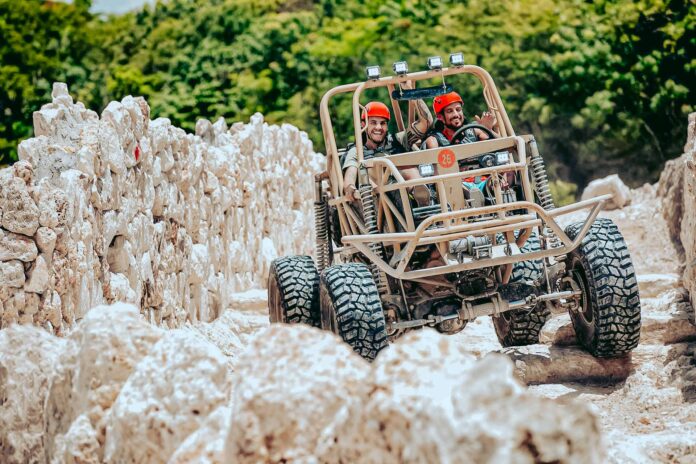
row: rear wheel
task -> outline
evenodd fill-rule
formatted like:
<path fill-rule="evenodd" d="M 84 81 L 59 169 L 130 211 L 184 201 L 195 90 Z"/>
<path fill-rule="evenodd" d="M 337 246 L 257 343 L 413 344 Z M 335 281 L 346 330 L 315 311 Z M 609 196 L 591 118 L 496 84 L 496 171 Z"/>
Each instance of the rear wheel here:
<path fill-rule="evenodd" d="M 528 345 L 539 343 L 540 334 L 543 327 L 550 315 L 550 311 L 545 304 L 537 304 L 534 308 L 508 311 L 498 315 L 492 316 L 494 327 L 499 341 L 503 347 Z M 511 283 L 534 282 L 542 275 L 543 267 L 541 260 L 529 260 L 515 264 L 510 281 Z M 541 249 L 539 238 L 537 234 L 532 234 L 521 249 L 523 253 L 537 251 Z"/>
<path fill-rule="evenodd" d="M 277 259 L 272 262 L 268 280 L 268 290 L 269 318 L 271 323 L 302 323 L 319 328 L 320 322 L 318 296 L 319 276 L 311 256 L 290 256 Z"/>
<path fill-rule="evenodd" d="M 624 240 L 616 225 L 610 219 L 597 219 L 583 239 L 580 246 L 568 256 L 567 268 L 574 284 L 582 293 L 578 307 L 570 311 L 570 315 L 578 342 L 596 357 L 615 357 L 628 353 L 638 345 L 641 325 L 640 301 L 637 281 L 629 252 Z M 566 232 L 571 239 L 577 237 L 582 227 L 582 222 L 568 226 Z"/>
<path fill-rule="evenodd" d="M 383 311 L 377 288 L 369 269 L 363 264 L 350 263 L 333 265 L 323 271 L 320 280 L 320 291 L 321 325 L 323 329 L 332 331 L 337 334 L 359 354 L 367 360 L 374 360 L 380 351 L 387 346 L 387 335 Z"/>

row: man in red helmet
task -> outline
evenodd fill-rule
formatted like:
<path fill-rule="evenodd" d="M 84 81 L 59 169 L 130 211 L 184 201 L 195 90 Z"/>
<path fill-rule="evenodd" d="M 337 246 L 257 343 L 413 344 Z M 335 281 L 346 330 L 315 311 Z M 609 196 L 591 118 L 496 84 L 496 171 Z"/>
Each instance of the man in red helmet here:
<path fill-rule="evenodd" d="M 452 138 L 458 129 L 467 124 L 466 118 L 463 112 L 463 101 L 460 95 L 454 91 L 437 97 L 433 100 L 433 107 L 437 120 L 435 124 L 428 133 L 425 143 L 425 148 L 432 148 L 453 144 Z M 486 132 L 477 128 L 473 128 L 465 131 L 462 139 L 453 143 L 465 143 L 489 139 L 490 135 Z M 495 116 L 487 110 L 481 116 L 475 115 L 475 122 L 489 129 L 496 136 L 500 136 L 493 130 L 497 124 Z"/>
<path fill-rule="evenodd" d="M 363 157 L 368 158 L 378 156 L 386 156 L 406 152 L 404 145 L 405 141 L 400 141 L 393 135 L 388 132 L 388 123 L 391 118 L 389 109 L 384 103 L 373 101 L 366 104 L 361 125 L 366 128 L 363 134 Z M 356 200 L 361 199 L 356 184 L 359 164 L 355 147 L 351 147 L 346 154 L 343 164 L 344 178 L 344 194 Z M 407 180 L 419 177 L 418 169 L 414 167 L 401 170 L 403 177 Z"/>

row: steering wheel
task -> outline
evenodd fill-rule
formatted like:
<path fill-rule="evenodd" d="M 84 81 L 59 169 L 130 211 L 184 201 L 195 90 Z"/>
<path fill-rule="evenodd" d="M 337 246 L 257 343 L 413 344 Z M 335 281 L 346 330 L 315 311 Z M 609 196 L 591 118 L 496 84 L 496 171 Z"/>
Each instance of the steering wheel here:
<path fill-rule="evenodd" d="M 479 129 L 483 131 L 488 135 L 490 139 L 496 138 L 496 135 L 487 127 L 477 123 L 469 123 L 471 124 L 466 124 L 456 130 L 451 139 L 451 144 L 457 144 L 461 143 L 464 137 L 465 131 L 471 129 Z"/>

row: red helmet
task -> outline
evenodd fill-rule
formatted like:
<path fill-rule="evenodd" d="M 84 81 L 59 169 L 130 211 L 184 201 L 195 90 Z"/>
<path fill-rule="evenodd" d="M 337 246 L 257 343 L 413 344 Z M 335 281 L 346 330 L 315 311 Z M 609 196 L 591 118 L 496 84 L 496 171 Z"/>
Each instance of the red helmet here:
<path fill-rule="evenodd" d="M 463 100 L 459 94 L 455 92 L 451 92 L 434 98 L 433 103 L 433 107 L 436 114 L 439 114 L 445 108 L 451 104 L 455 103 L 459 103 L 463 104 Z"/>
<path fill-rule="evenodd" d="M 366 119 L 370 117 L 380 117 L 385 119 L 390 120 L 390 112 L 388 107 L 384 103 L 373 101 L 368 103 L 365 107 L 365 113 L 363 113 L 363 118 Z"/>

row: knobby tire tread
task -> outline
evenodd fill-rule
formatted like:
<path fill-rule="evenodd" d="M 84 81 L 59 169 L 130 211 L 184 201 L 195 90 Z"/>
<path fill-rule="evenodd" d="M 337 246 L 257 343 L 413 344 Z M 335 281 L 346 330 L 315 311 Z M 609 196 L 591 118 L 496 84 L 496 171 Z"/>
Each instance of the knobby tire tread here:
<path fill-rule="evenodd" d="M 550 316 L 550 311 L 545 304 L 537 304 L 534 308 L 509 311 L 504 315 L 494 316 L 494 327 L 500 343 L 504 347 L 529 345 L 539 343 L 540 332 Z M 515 263 L 510 281 L 512 283 L 530 281 L 536 281 L 541 275 L 543 271 L 543 265 L 541 260 L 528 260 Z M 522 253 L 537 251 L 541 249 L 539 236 L 535 233 L 530 236 L 521 249 Z"/>
<path fill-rule="evenodd" d="M 588 339 L 578 336 L 579 341 L 596 357 L 617 357 L 628 353 L 639 345 L 641 322 L 641 310 L 638 284 L 628 248 L 618 228 L 610 219 L 600 218 L 595 221 L 577 249 L 573 253 L 580 261 L 586 274 L 595 326 L 594 336 Z M 583 223 L 575 223 L 566 228 L 567 235 L 573 240 L 579 233 Z M 571 313 L 571 319 L 577 335 L 582 328 L 578 323 L 578 316 Z"/>
<path fill-rule="evenodd" d="M 367 360 L 374 360 L 381 350 L 387 346 L 388 342 L 384 316 L 378 291 L 370 271 L 364 264 L 352 263 L 332 265 L 322 273 L 320 280 L 320 298 L 326 310 L 327 317 L 334 317 L 335 329 L 344 341 L 352 347 L 354 351 Z M 328 323 L 324 323 L 324 328 L 328 328 Z"/>
<path fill-rule="evenodd" d="M 276 259 L 272 262 L 269 279 L 276 279 L 277 285 L 280 292 L 280 304 L 287 323 L 301 323 L 316 327 L 320 326 L 319 300 L 318 296 L 319 276 L 315 264 L 310 256 L 289 256 Z M 281 322 L 273 320 L 271 311 L 271 322 Z"/>

